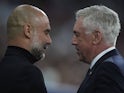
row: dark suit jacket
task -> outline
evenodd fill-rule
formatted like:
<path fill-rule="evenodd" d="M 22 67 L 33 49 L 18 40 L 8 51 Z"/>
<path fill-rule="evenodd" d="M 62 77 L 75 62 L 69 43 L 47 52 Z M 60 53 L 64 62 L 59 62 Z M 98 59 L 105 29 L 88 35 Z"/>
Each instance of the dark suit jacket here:
<path fill-rule="evenodd" d="M 27 51 L 24 49 L 17 47 L 13 46 L 9 46 L 7 49 L 7 50 L 3 59 L 2 58 L 2 62 L 0 64 L 0 93 L 47 93 L 46 90 L 46 89 L 43 78 L 41 71 L 35 66 L 32 64 L 37 61 L 36 58 Z"/>
<path fill-rule="evenodd" d="M 114 50 L 113 50 L 104 55 L 103 57 L 98 60 L 91 70 L 89 70 L 86 76 L 77 93 L 124 93 L 124 61 L 122 57 L 117 51 L 116 49 Z"/>

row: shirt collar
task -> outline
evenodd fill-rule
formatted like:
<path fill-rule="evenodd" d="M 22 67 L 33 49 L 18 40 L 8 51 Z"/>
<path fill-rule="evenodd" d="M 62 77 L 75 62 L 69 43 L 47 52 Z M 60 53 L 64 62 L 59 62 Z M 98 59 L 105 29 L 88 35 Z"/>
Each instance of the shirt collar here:
<path fill-rule="evenodd" d="M 110 51 L 114 49 L 115 49 L 115 47 L 111 47 L 107 49 L 102 52 L 95 57 L 91 63 L 90 68 L 91 70 L 92 68 L 99 59 L 104 55 Z"/>

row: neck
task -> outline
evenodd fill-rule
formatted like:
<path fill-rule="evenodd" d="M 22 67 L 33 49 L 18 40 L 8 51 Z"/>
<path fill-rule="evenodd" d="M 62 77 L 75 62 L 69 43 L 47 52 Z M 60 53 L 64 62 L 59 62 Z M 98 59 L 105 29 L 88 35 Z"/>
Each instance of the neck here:
<path fill-rule="evenodd" d="M 105 50 L 111 47 L 113 47 L 113 45 L 102 45 L 100 46 L 94 46 L 91 57 L 89 62 L 91 63 L 94 58 L 99 54 Z"/>

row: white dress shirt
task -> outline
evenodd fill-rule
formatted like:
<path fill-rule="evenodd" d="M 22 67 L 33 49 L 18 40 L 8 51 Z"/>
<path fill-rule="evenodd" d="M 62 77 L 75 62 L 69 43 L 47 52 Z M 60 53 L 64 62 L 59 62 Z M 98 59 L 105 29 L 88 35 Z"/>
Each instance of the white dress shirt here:
<path fill-rule="evenodd" d="M 115 47 L 111 47 L 107 49 L 102 52 L 95 57 L 91 63 L 90 68 L 91 70 L 92 68 L 99 59 L 104 55 L 110 51 L 114 49 L 115 49 Z"/>

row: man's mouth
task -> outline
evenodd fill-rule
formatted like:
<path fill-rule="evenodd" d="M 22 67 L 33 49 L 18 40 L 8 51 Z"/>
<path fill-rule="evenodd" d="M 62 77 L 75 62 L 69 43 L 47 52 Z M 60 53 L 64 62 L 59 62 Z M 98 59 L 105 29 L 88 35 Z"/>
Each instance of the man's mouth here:
<path fill-rule="evenodd" d="M 45 51 L 48 47 L 47 45 L 44 45 L 43 49 L 44 48 Z"/>

